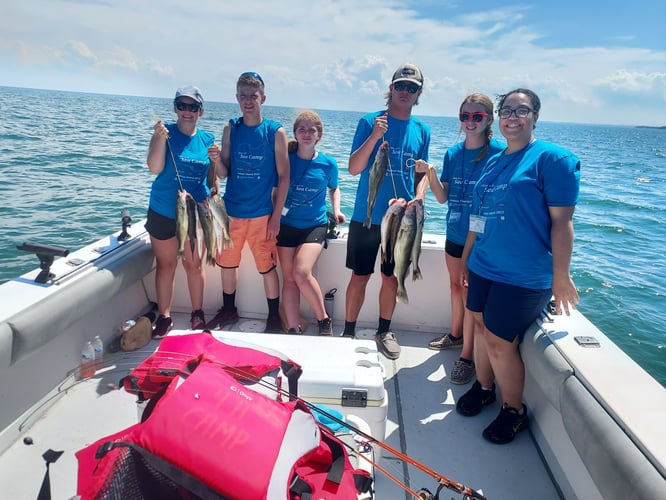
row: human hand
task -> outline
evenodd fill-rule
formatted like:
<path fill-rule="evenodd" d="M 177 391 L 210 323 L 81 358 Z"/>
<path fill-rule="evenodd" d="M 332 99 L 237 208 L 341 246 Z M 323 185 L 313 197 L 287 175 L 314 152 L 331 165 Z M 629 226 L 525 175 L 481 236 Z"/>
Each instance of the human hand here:
<path fill-rule="evenodd" d="M 162 120 L 155 118 L 157 117 L 152 117 L 157 120 L 156 121 L 153 127 L 154 131 L 154 135 L 163 139 L 167 139 L 169 138 L 169 134 L 168 130 L 162 121 Z"/>
<path fill-rule="evenodd" d="M 413 165 L 415 170 L 415 172 L 422 173 L 427 173 L 431 168 L 434 169 L 434 167 L 429 163 L 421 159 L 417 159 L 419 160 L 415 160 Z"/>
<path fill-rule="evenodd" d="M 334 216 L 338 225 L 344 224 L 345 220 L 346 222 L 346 218 L 345 216 L 342 212 L 338 211 L 337 210 L 334 214 Z"/>
<path fill-rule="evenodd" d="M 374 139 L 379 140 L 384 136 L 388 129 L 388 113 L 386 112 L 376 118 L 373 125 L 373 129 L 371 135 Z"/>
<path fill-rule="evenodd" d="M 208 148 L 208 154 L 209 158 L 212 163 L 217 164 L 221 161 L 221 159 L 220 155 L 221 151 L 220 147 L 216 144 L 214 144 Z"/>
<path fill-rule="evenodd" d="M 280 226 L 280 222 L 281 214 L 275 212 L 270 216 L 267 227 L 267 236 L 266 234 L 267 239 L 275 239 L 279 232 Z"/>
<path fill-rule="evenodd" d="M 570 315 L 570 306 L 573 311 L 579 302 L 579 296 L 575 286 L 571 278 L 568 274 L 563 276 L 553 276 L 552 291 L 555 304 L 555 313 L 559 316 L 563 311 L 567 316 Z"/>

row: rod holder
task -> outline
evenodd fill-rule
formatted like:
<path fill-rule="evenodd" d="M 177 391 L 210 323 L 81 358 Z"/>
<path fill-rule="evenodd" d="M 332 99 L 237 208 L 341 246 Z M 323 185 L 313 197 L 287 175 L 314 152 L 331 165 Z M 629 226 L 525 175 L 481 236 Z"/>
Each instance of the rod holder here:
<path fill-rule="evenodd" d="M 50 279 L 55 278 L 54 274 L 50 272 L 50 267 L 53 263 L 54 257 L 59 256 L 65 257 L 69 254 L 69 250 L 63 247 L 40 244 L 40 243 L 27 242 L 22 245 L 17 245 L 16 249 L 28 252 L 35 253 L 40 261 L 40 267 L 41 271 L 34 281 L 38 283 L 45 283 Z"/>

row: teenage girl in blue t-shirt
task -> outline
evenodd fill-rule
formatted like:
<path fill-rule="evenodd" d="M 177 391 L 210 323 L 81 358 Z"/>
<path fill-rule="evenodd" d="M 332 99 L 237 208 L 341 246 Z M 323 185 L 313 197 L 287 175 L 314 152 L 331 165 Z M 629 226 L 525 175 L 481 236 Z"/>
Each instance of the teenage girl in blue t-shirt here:
<path fill-rule="evenodd" d="M 498 104 L 499 127 L 507 142 L 507 148 L 489 161 L 474 189 L 469 233 L 463 254 L 468 270 L 467 310 L 474 316 L 476 341 L 475 345 L 476 383 L 457 402 L 456 411 L 466 416 L 476 415 L 486 406 L 495 401 L 495 380 L 499 387 L 503 403 L 499 415 L 483 432 L 484 438 L 499 445 L 513 440 L 517 432 L 528 427 L 527 409 L 522 402 L 524 383 L 524 367 L 518 346 L 527 329 L 553 297 L 557 315 L 578 303 L 579 297 L 570 275 L 570 266 L 574 237 L 572 218 L 579 194 L 580 162 L 576 156 L 563 148 L 535 139 L 533 134 L 539 115 L 541 104 L 537 95 L 529 89 L 516 89 L 500 97 Z"/>
<path fill-rule="evenodd" d="M 450 280 L 450 296 L 452 316 L 450 332 L 434 339 L 429 344 L 430 348 L 436 350 L 450 349 L 462 346 L 460 357 L 455 363 L 451 372 L 450 381 L 456 384 L 466 384 L 474 377 L 473 356 L 474 337 L 473 332 L 473 320 L 471 314 L 465 314 L 466 288 L 462 286 L 463 263 L 461 258 L 469 227 L 469 218 L 472 202 L 472 193 L 476 182 L 489 159 L 505 147 L 493 138 L 493 101 L 483 93 L 474 93 L 467 96 L 462 102 L 459 109 L 460 131 L 465 134 L 465 140 L 448 149 L 444 156 L 442 173 L 438 182 L 434 167 L 423 162 L 418 162 L 417 171 L 421 171 L 426 164 L 432 192 L 439 203 L 448 202 L 445 253 L 446 264 Z"/>
<path fill-rule="evenodd" d="M 306 299 L 318 321 L 318 331 L 320 335 L 332 335 L 331 319 L 327 316 L 320 287 L 312 271 L 324 247 L 327 231 L 326 194 L 328 190 L 334 216 L 338 224 L 344 223 L 345 217 L 340 210 L 340 192 L 338 186 L 338 166 L 334 158 L 317 151 L 315 147 L 323 135 L 323 124 L 318 114 L 313 111 L 303 111 L 295 120 L 293 129 L 296 140 L 289 143 L 290 174 L 290 185 L 281 220 L 280 231 L 277 238 L 278 254 L 283 278 L 282 299 L 289 333 L 300 334 L 300 294 Z"/>

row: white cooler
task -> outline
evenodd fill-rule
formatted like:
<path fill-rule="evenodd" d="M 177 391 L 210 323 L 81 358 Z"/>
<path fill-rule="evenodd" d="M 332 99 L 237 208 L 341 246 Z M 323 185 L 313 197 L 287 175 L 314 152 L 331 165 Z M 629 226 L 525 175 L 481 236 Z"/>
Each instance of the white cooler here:
<path fill-rule="evenodd" d="M 384 387 L 384 370 L 374 341 L 334 337 L 254 333 L 250 332 L 214 331 L 212 335 L 221 340 L 237 340 L 241 343 L 253 344 L 277 351 L 301 365 L 303 372 L 298 382 L 298 396 L 310 403 L 322 404 L 335 409 L 345 415 L 356 415 L 367 423 L 373 438 L 384 441 L 385 437 L 388 406 L 388 395 Z"/>

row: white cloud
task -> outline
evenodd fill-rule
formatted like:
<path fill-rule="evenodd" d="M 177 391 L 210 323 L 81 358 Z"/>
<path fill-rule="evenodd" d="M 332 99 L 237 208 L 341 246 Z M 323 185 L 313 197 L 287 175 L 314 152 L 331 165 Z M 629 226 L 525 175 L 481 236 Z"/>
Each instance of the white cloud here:
<path fill-rule="evenodd" d="M 503 6 L 472 13 L 467 5 L 428 4 L 433 13 L 427 17 L 406 2 L 371 0 L 332 0 L 323 4 L 302 0 L 279 2 L 225 2 L 201 0 L 194 7 L 188 3 L 166 0 L 159 3 L 110 0 L 103 2 L 65 2 L 54 0 L 29 0 L 4 6 L 7 12 L 0 21 L 0 67 L 6 84 L 32 86 L 25 81 L 40 73 L 54 76 L 39 81 L 70 82 L 70 89 L 132 94 L 169 95 L 184 81 L 196 82 L 211 101 L 233 101 L 236 76 L 247 69 L 261 72 L 267 82 L 268 104 L 304 107 L 365 110 L 381 108 L 388 81 L 397 65 L 410 60 L 421 67 L 426 77 L 426 88 L 417 111 L 422 114 L 454 115 L 463 96 L 475 90 L 494 95 L 518 86 L 530 86 L 539 93 L 544 104 L 542 119 L 558 121 L 587 121 L 593 109 L 595 120 L 605 123 L 626 123 L 627 113 L 615 113 L 612 99 L 629 91 L 639 99 L 652 98 L 653 105 L 665 107 L 666 54 L 663 50 L 599 47 L 556 48 L 539 45 L 544 36 L 528 21 L 539 7 Z"/>

